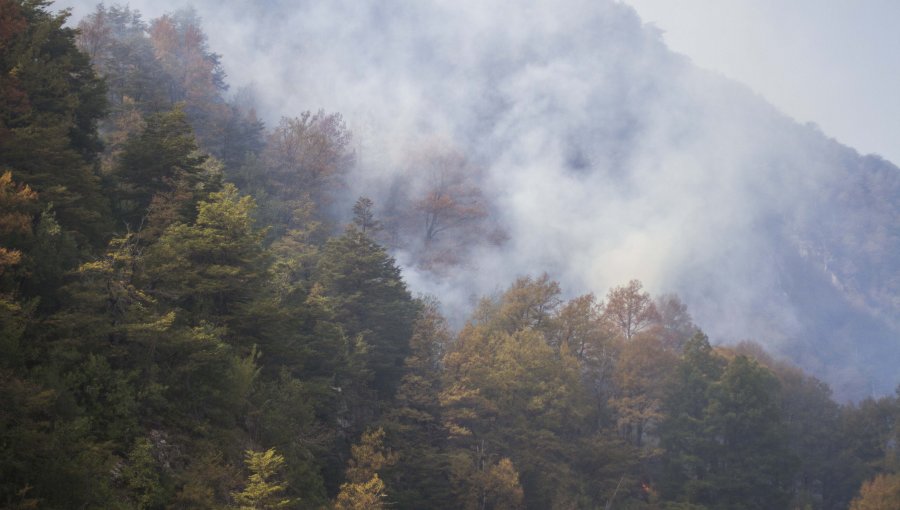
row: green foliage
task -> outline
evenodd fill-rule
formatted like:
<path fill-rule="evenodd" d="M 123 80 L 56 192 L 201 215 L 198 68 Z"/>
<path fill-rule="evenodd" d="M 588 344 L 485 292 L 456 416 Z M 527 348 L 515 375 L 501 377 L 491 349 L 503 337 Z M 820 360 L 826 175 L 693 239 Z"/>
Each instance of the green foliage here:
<path fill-rule="evenodd" d="M 726 361 L 714 353 L 705 334 L 698 333 L 685 344 L 680 362 L 676 368 L 664 401 L 665 418 L 660 425 L 661 444 L 666 453 L 663 459 L 664 473 L 661 482 L 662 494 L 669 499 L 685 498 L 691 501 L 701 500 L 709 484 L 708 479 L 713 468 L 710 457 L 715 449 L 715 440 L 705 434 L 704 424 L 711 386 L 720 378 Z"/>
<path fill-rule="evenodd" d="M 3 447 L 3 454 L 0 458 L 0 500 L 5 505 L 27 507 L 66 508 L 74 505 L 92 508 L 100 508 L 113 497 L 108 482 L 108 473 L 112 466 L 110 453 L 104 445 L 93 441 L 88 435 L 88 423 L 69 407 L 57 390 L 36 383 L 37 376 L 21 377 L 3 369 L 0 373 L 0 443 Z"/>
<path fill-rule="evenodd" d="M 397 464 L 382 472 L 386 484 L 391 487 L 392 498 L 400 508 L 417 508 L 425 506 L 436 509 L 453 508 L 456 504 L 449 481 L 445 475 L 449 468 L 446 440 L 448 433 L 443 423 L 439 398 L 442 382 L 442 355 L 453 339 L 446 323 L 439 312 L 437 302 L 425 301 L 418 315 L 410 342 L 410 354 L 405 361 L 406 372 L 398 389 L 394 404 L 386 412 L 382 420 L 388 443 L 398 455 Z"/>
<path fill-rule="evenodd" d="M 100 440 L 110 440 L 120 444 L 125 443 L 137 432 L 138 402 L 134 381 L 137 373 L 113 369 L 105 358 L 90 353 L 77 369 L 67 374 L 66 383 L 83 412 L 90 416 L 90 427 L 92 434 Z"/>
<path fill-rule="evenodd" d="M 623 462 L 623 446 L 615 441 L 598 441 L 597 415 L 577 359 L 564 350 L 556 352 L 550 343 L 557 318 L 558 286 L 545 278 L 537 280 L 520 279 L 498 300 L 484 302 L 475 315 L 479 323 L 467 325 L 444 358 L 445 376 L 441 398 L 443 416 L 451 437 L 451 458 L 458 498 L 470 493 L 488 464 L 507 456 L 518 466 L 526 505 L 530 508 L 550 508 L 556 505 L 583 504 L 612 490 L 621 471 L 629 466 Z M 585 452 L 600 453 L 597 457 L 582 456 Z M 592 447 L 602 445 L 603 451 Z"/>
<path fill-rule="evenodd" d="M 151 42 L 146 35 L 147 25 L 141 18 L 140 13 L 125 6 L 98 4 L 94 11 L 79 22 L 77 40 L 79 48 L 89 56 L 94 67 L 104 76 L 108 89 L 107 96 L 113 117 L 120 116 L 128 107 L 129 103 L 136 104 L 148 114 L 171 107 L 163 78 L 164 72 L 155 55 Z"/>
<path fill-rule="evenodd" d="M 160 17 L 151 21 L 148 32 L 156 58 L 165 73 L 156 79 L 163 83 L 171 103 L 185 102 L 185 110 L 203 145 L 216 154 L 221 154 L 221 148 L 216 146 L 221 137 L 222 125 L 227 115 L 227 109 L 221 95 L 227 88 L 220 62 L 220 56 L 208 50 L 206 34 L 201 29 L 199 17 L 193 9 L 187 8 Z"/>
<path fill-rule="evenodd" d="M 707 409 L 707 433 L 721 442 L 712 479 L 718 507 L 726 508 L 777 508 L 787 504 L 791 479 L 796 461 L 786 449 L 785 436 L 778 399 L 778 382 L 769 371 L 743 356 L 738 356 L 728 364 L 720 380 L 710 388 L 710 403 Z"/>
<path fill-rule="evenodd" d="M 237 466 L 226 463 L 221 453 L 214 450 L 210 444 L 202 444 L 196 449 L 194 457 L 177 478 L 180 486 L 169 507 L 180 510 L 206 509 L 211 510 L 218 510 L 226 506 L 222 502 L 230 498 L 232 488 L 240 484 L 241 473 Z"/>
<path fill-rule="evenodd" d="M 473 469 L 468 469 L 461 472 L 457 465 L 456 477 L 465 472 L 465 486 L 469 489 L 459 495 L 458 508 L 463 508 L 469 510 L 483 509 L 502 510 L 520 510 L 524 508 L 524 493 L 519 481 L 519 475 L 511 461 L 507 458 L 501 458 L 498 462 L 489 466 L 485 466 L 483 459 L 479 459 L 479 464 Z"/>
<path fill-rule="evenodd" d="M 27 346 L 23 345 L 26 329 L 30 321 L 30 308 L 6 296 L 0 295 L 0 369 L 14 369 L 22 367 L 26 359 L 26 352 Z"/>
<path fill-rule="evenodd" d="M 220 320 L 237 312 L 239 307 L 249 302 L 266 274 L 267 256 L 260 244 L 265 233 L 254 228 L 251 214 L 255 206 L 252 197 L 241 197 L 234 186 L 226 185 L 222 191 L 211 194 L 209 200 L 199 203 L 197 218 L 193 224 L 178 223 L 168 228 L 148 253 L 147 276 L 152 281 L 158 295 L 188 312 L 195 319 Z"/>
<path fill-rule="evenodd" d="M 316 507 L 326 503 L 327 497 L 322 472 L 335 450 L 335 433 L 323 421 L 320 415 L 332 415 L 330 411 L 334 397 L 331 388 L 313 380 L 302 381 L 290 375 L 284 368 L 277 379 L 261 383 L 252 398 L 257 407 L 252 414 L 251 429 L 255 438 L 267 444 L 279 444 L 286 461 L 283 478 L 289 483 L 285 494 L 301 499 L 304 507 Z"/>
<path fill-rule="evenodd" d="M 698 334 L 685 345 L 683 357 L 667 399 L 668 417 L 662 427 L 662 446 L 668 451 L 664 461 L 666 473 L 662 486 L 666 497 L 713 508 L 757 509 L 785 507 L 790 499 L 790 490 L 797 461 L 787 447 L 787 431 L 783 424 L 779 399 L 780 387 L 772 372 L 744 356 L 738 355 L 723 368 L 723 360 L 713 353 L 704 335 Z"/>
<path fill-rule="evenodd" d="M 381 398 L 389 398 L 394 392 L 403 374 L 403 362 L 409 351 L 409 342 L 417 307 L 406 288 L 395 261 L 380 246 L 353 226 L 349 226 L 342 236 L 329 240 L 324 247 L 314 277 L 322 286 L 326 295 L 332 298 L 336 317 L 350 337 L 360 336 L 366 344 L 365 361 L 374 374 L 372 385 Z"/>
<path fill-rule="evenodd" d="M 141 437 L 137 439 L 128 454 L 126 464 L 122 471 L 122 477 L 130 499 L 136 508 L 141 510 L 158 507 L 165 501 L 165 497 L 156 460 L 153 456 L 153 444 L 149 439 Z"/>

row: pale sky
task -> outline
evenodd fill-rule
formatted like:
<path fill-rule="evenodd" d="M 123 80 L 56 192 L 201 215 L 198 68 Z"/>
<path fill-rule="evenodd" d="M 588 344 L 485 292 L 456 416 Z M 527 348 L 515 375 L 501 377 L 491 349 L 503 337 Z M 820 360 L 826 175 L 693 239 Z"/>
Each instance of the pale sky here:
<path fill-rule="evenodd" d="M 817 123 L 825 134 L 864 153 L 876 153 L 900 165 L 900 0 L 622 0 L 634 7 L 646 23 L 652 23 L 664 32 L 664 39 L 671 49 L 688 57 L 700 66 L 746 84 L 782 111 L 802 123 Z"/>

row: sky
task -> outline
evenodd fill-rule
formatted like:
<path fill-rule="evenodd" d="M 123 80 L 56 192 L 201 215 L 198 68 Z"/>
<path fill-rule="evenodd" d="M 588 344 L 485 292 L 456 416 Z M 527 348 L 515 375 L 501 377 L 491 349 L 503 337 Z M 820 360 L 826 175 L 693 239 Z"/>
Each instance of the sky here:
<path fill-rule="evenodd" d="M 900 1 L 889 0 L 624 0 L 637 10 L 642 19 L 664 31 L 664 40 L 671 49 L 689 57 L 695 64 L 746 84 L 785 113 L 802 123 L 814 122 L 828 135 L 864 154 L 875 153 L 895 163 L 900 162 L 900 39 Z"/>

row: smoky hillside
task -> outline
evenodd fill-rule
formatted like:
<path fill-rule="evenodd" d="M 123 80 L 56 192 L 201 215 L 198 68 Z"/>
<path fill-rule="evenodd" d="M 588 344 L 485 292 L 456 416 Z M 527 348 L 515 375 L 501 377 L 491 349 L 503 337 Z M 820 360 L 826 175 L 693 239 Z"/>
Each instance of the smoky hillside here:
<path fill-rule="evenodd" d="M 274 128 L 282 116 L 320 109 L 341 114 L 352 136 L 353 165 L 348 165 L 331 210 L 340 216 L 360 194 L 370 197 L 386 228 L 382 240 L 398 258 L 413 289 L 442 296 L 444 309 L 458 325 L 473 307 L 476 296 L 498 291 L 517 276 L 546 270 L 573 293 L 605 288 L 634 276 L 656 292 L 677 292 L 716 342 L 758 341 L 832 383 L 843 398 L 890 392 L 897 382 L 898 347 L 897 212 L 898 169 L 878 156 L 864 156 L 828 138 L 814 126 L 795 123 L 745 87 L 705 71 L 666 48 L 657 29 L 644 25 L 631 8 L 618 2 L 568 1 L 519 4 L 515 2 L 392 2 L 270 2 L 261 10 L 246 2 L 193 4 L 232 84 L 231 94 Z M 444 211 L 429 219 L 427 200 Z M 154 13 L 170 6 L 133 4 Z"/>
<path fill-rule="evenodd" d="M 623 4 L 605 1 L 519 4 L 512 2 L 199 2 L 194 6 L 77 4 L 71 12 L 43 0 L 0 0 L 0 509 L 290 509 L 643 510 L 893 510 L 900 507 L 900 390 L 889 391 L 897 381 L 896 201 L 898 168 L 876 156 L 864 156 L 783 115 L 745 87 L 705 71 L 665 48 L 659 33 Z"/>

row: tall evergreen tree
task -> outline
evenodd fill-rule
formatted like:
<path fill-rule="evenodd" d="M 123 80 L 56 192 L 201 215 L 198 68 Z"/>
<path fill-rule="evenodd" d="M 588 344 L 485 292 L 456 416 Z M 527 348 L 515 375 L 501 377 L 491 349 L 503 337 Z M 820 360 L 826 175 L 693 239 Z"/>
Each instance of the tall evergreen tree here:
<path fill-rule="evenodd" d="M 394 260 L 373 240 L 351 224 L 341 236 L 328 241 L 323 249 L 314 277 L 323 287 L 326 294 L 333 300 L 337 320 L 341 323 L 350 337 L 360 337 L 366 346 L 365 359 L 374 376 L 373 387 L 381 398 L 387 398 L 393 395 L 403 374 L 403 361 L 409 353 L 409 343 L 417 309 L 417 305 L 410 295 Z"/>

